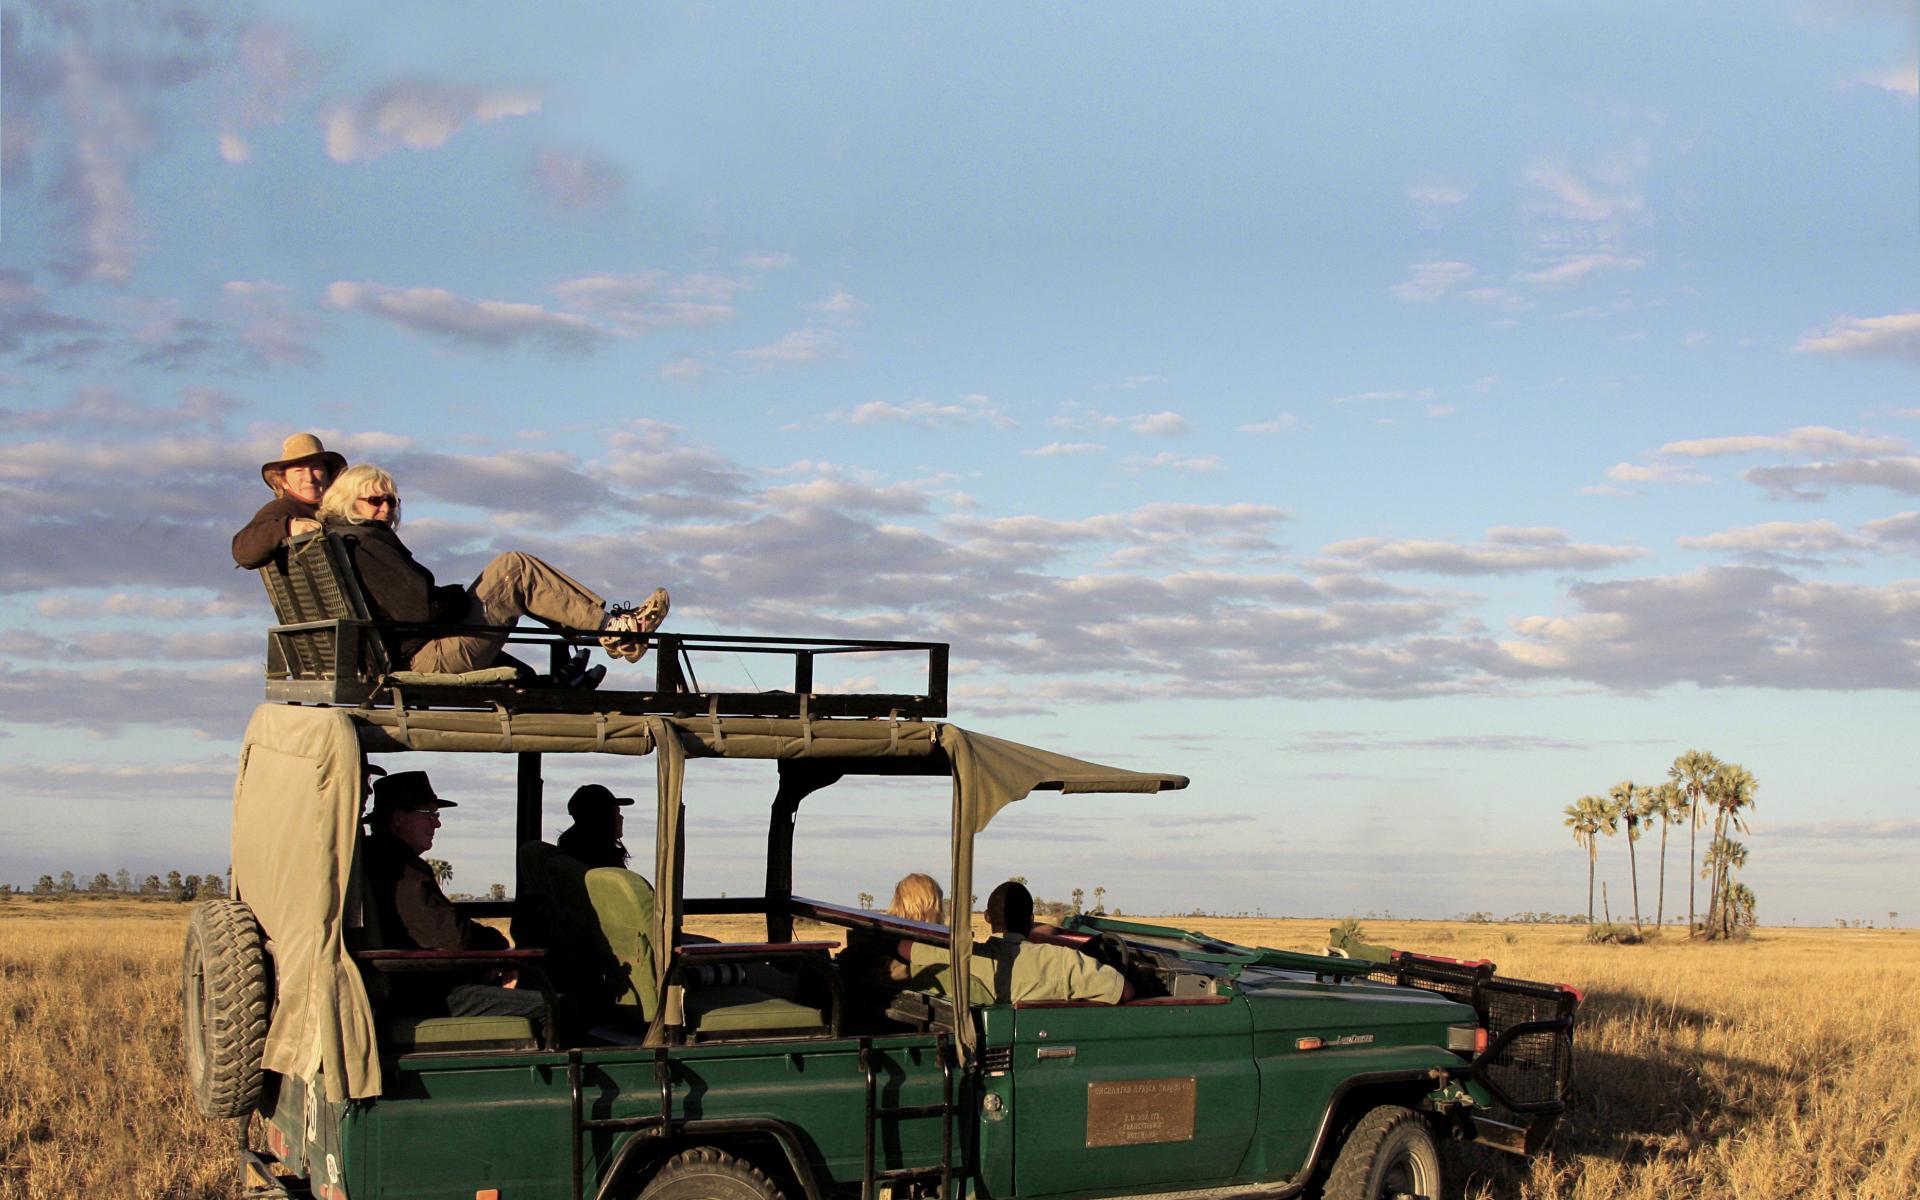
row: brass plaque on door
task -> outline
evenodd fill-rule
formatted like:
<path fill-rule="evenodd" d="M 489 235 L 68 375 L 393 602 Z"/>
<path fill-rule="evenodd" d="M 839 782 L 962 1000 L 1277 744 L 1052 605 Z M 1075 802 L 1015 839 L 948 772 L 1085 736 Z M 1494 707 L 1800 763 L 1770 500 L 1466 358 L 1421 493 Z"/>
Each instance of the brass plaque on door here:
<path fill-rule="evenodd" d="M 1195 1076 L 1088 1083 L 1087 1147 L 1097 1147 L 1179 1142 L 1193 1140 L 1197 1091 Z"/>

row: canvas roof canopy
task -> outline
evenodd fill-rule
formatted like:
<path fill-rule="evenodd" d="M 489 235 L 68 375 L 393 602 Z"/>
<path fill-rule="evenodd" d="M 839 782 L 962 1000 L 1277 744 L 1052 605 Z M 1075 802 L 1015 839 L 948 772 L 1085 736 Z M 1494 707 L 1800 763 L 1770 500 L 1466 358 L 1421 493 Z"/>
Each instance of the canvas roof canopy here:
<path fill-rule="evenodd" d="M 380 1080 L 370 1004 L 345 942 L 353 855 L 365 790 L 364 753 L 439 752 L 656 754 L 660 817 L 656 832 L 657 966 L 664 975 L 678 913 L 680 815 L 686 762 L 702 758 L 779 760 L 783 790 L 801 796 L 848 774 L 952 776 L 952 896 L 971 896 L 973 840 L 997 812 L 1036 790 L 1149 794 L 1186 787 L 1186 777 L 1109 767 L 943 724 L 916 721 L 656 716 L 332 708 L 262 705 L 248 726 L 236 788 L 233 856 L 235 895 L 253 906 L 276 951 L 281 990 L 268 1039 L 268 1068 L 305 1077 L 323 1063 L 330 1099 L 378 1095 Z M 961 920 L 951 930 L 954 979 L 969 979 L 971 927 Z M 958 1040 L 970 1052 L 973 1026 L 962 1020 Z"/>

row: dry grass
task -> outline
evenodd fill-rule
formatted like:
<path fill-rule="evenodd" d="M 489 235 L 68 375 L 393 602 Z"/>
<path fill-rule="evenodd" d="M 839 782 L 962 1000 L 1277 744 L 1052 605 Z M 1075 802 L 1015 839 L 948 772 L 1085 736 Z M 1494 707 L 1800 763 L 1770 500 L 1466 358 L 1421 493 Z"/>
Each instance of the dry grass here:
<path fill-rule="evenodd" d="M 1670 1197 L 1910 1198 L 1920 1193 L 1920 1097 L 1912 1082 L 1920 1057 L 1920 935 L 1901 931 L 1765 930 L 1748 944 L 1708 947 L 1672 938 L 1637 947 L 1588 947 L 1578 928 L 1373 921 L 1370 939 L 1459 957 L 1495 959 L 1507 974 L 1576 983 L 1586 994 L 1573 1108 L 1552 1154 L 1530 1165 L 1469 1149 L 1452 1152 L 1455 1195 L 1471 1200 L 1666 1200 Z M 0 905 L 0 1000 L 7 1018 L 0 1054 L 0 1197 L 223 1197 L 231 1194 L 230 1124 L 199 1119 L 180 1080 L 176 975 L 185 906 L 121 903 L 42 904 L 17 900 Z M 1323 942 L 1327 922 L 1175 918 L 1232 940 L 1288 948 L 1313 949 Z M 729 920 L 706 930 L 727 938 L 749 932 Z"/>

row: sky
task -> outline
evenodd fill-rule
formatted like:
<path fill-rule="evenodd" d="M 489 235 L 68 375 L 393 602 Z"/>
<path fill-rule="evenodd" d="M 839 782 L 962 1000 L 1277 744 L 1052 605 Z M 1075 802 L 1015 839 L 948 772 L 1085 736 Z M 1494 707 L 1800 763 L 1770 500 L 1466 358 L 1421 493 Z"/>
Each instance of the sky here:
<path fill-rule="evenodd" d="M 805 5 L 43 3 L 8 4 L 0 27 L 0 878 L 222 868 L 237 742 L 260 693 L 266 599 L 226 543 L 267 494 L 257 470 L 295 430 L 396 475 L 408 545 L 449 582 L 511 548 L 543 555 L 614 600 L 669 586 L 677 631 L 950 641 L 953 721 L 989 733 L 1193 780 L 1172 798 L 1034 798 L 983 836 L 978 878 L 1024 874 L 1042 897 L 1099 887 L 1122 910 L 1425 915 L 1585 911 L 1587 858 L 1561 823 L 1565 805 L 1625 780 L 1655 784 L 1692 747 L 1744 764 L 1759 780 L 1746 875 L 1765 923 L 1920 920 L 1920 738 L 1920 122 L 1912 3 Z M 836 788 L 802 813 L 800 887 L 843 903 L 946 860 L 941 793 L 898 783 Z M 689 779 L 689 870 L 695 890 L 754 892 L 768 776 L 723 764 Z M 510 759 L 435 763 L 440 790 L 463 801 L 441 838 L 459 890 L 511 878 Z M 547 760 L 550 791 L 595 778 L 650 796 L 651 768 Z M 1632 904 L 1627 844 L 1599 847 L 1613 913 Z M 1667 850 L 1665 912 L 1685 910 L 1684 825 Z M 1640 908 L 1654 914 L 1659 838 L 1639 843 Z"/>

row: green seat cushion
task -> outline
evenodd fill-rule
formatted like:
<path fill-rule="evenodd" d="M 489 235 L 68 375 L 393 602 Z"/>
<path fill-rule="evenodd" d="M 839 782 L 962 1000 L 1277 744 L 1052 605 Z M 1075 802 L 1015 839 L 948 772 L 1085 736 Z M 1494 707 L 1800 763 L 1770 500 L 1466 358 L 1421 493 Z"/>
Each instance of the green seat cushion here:
<path fill-rule="evenodd" d="M 392 682 L 404 685 L 490 685 L 512 683 L 518 679 L 518 673 L 513 667 L 493 667 L 458 673 L 403 671 L 390 672 L 389 678 Z"/>
<path fill-rule="evenodd" d="M 688 992 L 685 1000 L 689 1027 L 699 1033 L 808 1028 L 826 1025 L 825 1016 L 817 1009 L 807 1007 L 789 1000 L 768 996 L 754 989 L 745 987 L 713 987 Z"/>
<path fill-rule="evenodd" d="M 538 1045 L 530 1022 L 526 1018 L 507 1016 L 465 1016 L 432 1018 L 398 1017 L 388 1023 L 388 1040 L 401 1051 L 446 1051 L 475 1048 L 497 1049 L 510 1048 L 534 1048 Z"/>

